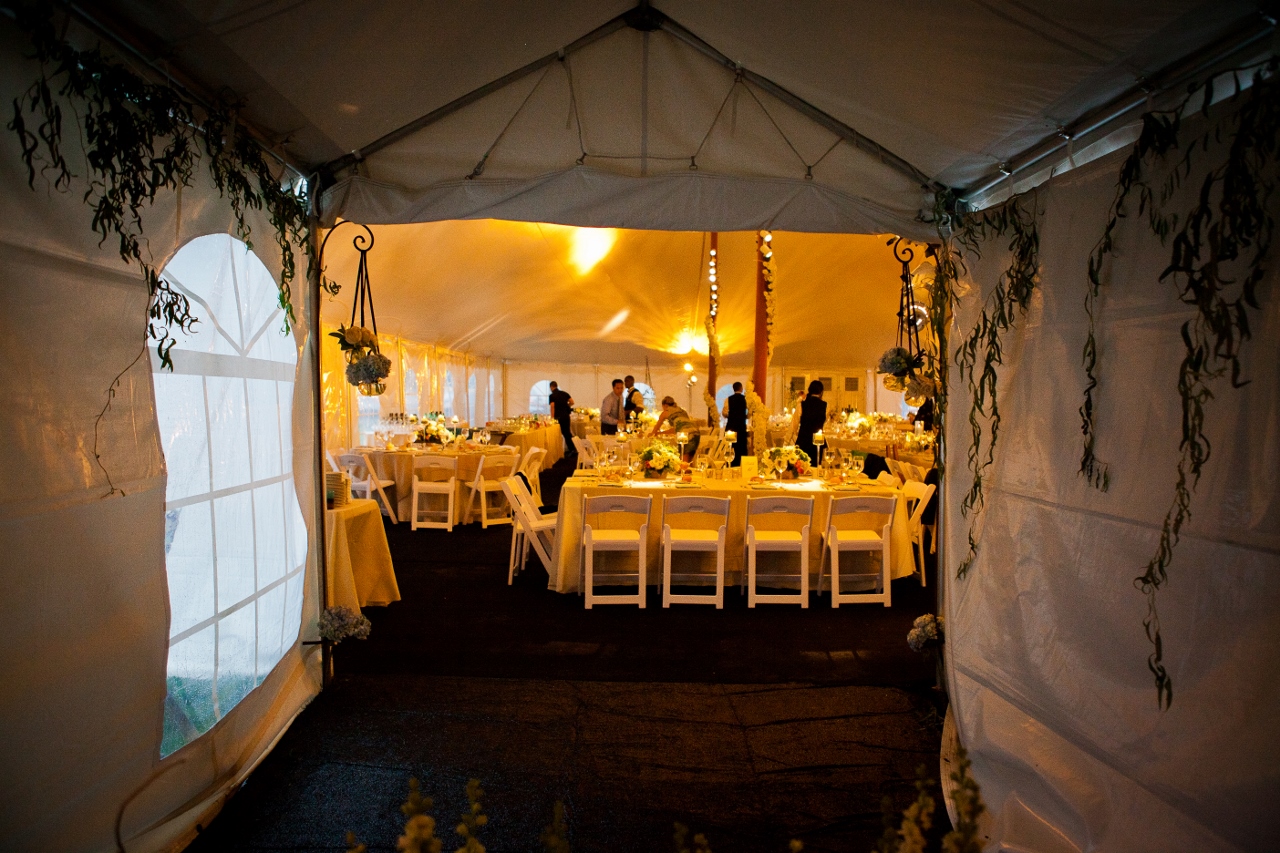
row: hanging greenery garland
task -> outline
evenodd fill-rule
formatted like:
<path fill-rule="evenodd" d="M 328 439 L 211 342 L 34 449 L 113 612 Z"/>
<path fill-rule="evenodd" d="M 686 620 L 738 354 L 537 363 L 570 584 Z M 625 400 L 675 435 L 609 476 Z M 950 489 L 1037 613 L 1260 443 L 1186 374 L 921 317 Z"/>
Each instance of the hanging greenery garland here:
<path fill-rule="evenodd" d="M 961 504 L 962 516 L 969 519 L 968 552 L 956 572 L 963 579 L 978 554 L 977 523 L 985 504 L 984 475 L 994 461 L 1001 422 L 999 406 L 997 367 L 1003 363 L 1003 336 L 1013 328 L 1017 318 L 1025 314 L 1039 280 L 1039 239 L 1036 198 L 1033 192 L 1029 208 L 1024 205 L 1024 196 L 1016 196 L 1000 207 L 974 214 L 935 213 L 935 221 L 939 224 L 942 247 L 935 251 L 937 272 L 933 286 L 934 313 L 947 315 L 956 298 L 954 285 L 963 270 L 963 254 L 980 257 L 982 245 L 990 239 L 1008 237 L 1009 264 L 985 302 L 977 321 L 958 347 L 955 356 L 957 369 L 968 383 L 970 402 L 968 421 L 972 438 L 966 457 L 973 481 Z M 932 378 L 937 388 L 945 388 L 946 378 L 934 364 Z M 945 334 L 945 327 L 935 327 L 935 335 Z M 940 204 L 947 205 L 951 200 L 942 197 Z M 945 322 L 945 318 L 935 317 L 934 323 Z M 984 454 L 984 421 L 986 438 Z"/>
<path fill-rule="evenodd" d="M 1163 643 L 1155 594 L 1165 582 L 1182 527 L 1191 518 L 1191 499 L 1212 449 L 1205 433 L 1206 404 L 1213 396 L 1212 383 L 1227 376 L 1233 389 L 1245 386 L 1241 366 L 1242 346 L 1250 337 L 1249 312 L 1259 308 L 1258 289 L 1264 278 L 1273 233 L 1272 196 L 1280 180 L 1275 166 L 1280 158 L 1280 62 L 1275 57 L 1253 73 L 1251 86 L 1242 92 L 1240 71 L 1229 72 L 1236 88 L 1232 103 L 1211 120 L 1215 77 L 1193 90 L 1177 108 L 1144 114 L 1142 133 L 1122 167 L 1104 233 L 1089 260 L 1086 302 L 1089 324 L 1083 357 L 1086 379 L 1081 415 L 1084 438 L 1080 472 L 1095 488 L 1108 488 L 1108 467 L 1095 456 L 1094 395 L 1099 383 L 1095 315 L 1107 257 L 1114 252 L 1114 235 L 1131 195 L 1137 194 L 1139 211 L 1154 235 L 1171 248 L 1170 262 L 1159 277 L 1177 284 L 1180 299 L 1197 310 L 1180 330 L 1186 353 L 1179 367 L 1177 388 L 1181 401 L 1181 432 L 1174 498 L 1164 518 L 1156 551 L 1134 584 L 1148 599 L 1144 627 L 1152 648 L 1147 664 L 1155 680 L 1158 704 L 1167 709 L 1173 698 L 1172 680 L 1163 663 Z M 1206 121 L 1202 132 L 1186 139 L 1181 120 L 1191 99 L 1198 95 L 1203 99 L 1200 114 Z M 1204 174 L 1190 209 L 1181 213 L 1170 208 L 1197 165 Z M 1196 158 L 1222 154 L 1220 160 L 1196 163 Z M 1153 176 L 1154 167 L 1165 166 Z"/>
<path fill-rule="evenodd" d="M 238 128 L 234 112 L 225 106 L 200 107 L 169 86 L 152 83 L 104 55 L 100 49 L 78 50 L 55 30 L 50 6 L 19 7 L 15 12 L 17 24 L 28 33 L 41 76 L 13 102 L 13 116 L 7 127 L 17 135 L 31 190 L 40 175 L 56 191 L 68 193 L 77 179 L 85 182 L 84 200 L 93 212 L 91 227 L 103 243 L 114 236 L 122 260 L 139 266 L 149 295 L 143 346 L 137 357 L 115 377 L 107 390 L 107 400 L 95 421 L 93 456 L 108 481 L 109 495 L 119 492 L 98 453 L 98 430 L 112 403 L 118 383 L 146 352 L 145 341 L 154 341 L 161 367 L 173 370 L 171 352 L 178 332 L 189 333 L 197 322 L 188 299 L 161 277 L 144 249 L 143 212 L 163 190 L 177 192 L 192 185 L 197 163 L 204 157 L 214 185 L 233 208 L 237 236 L 252 248 L 251 230 L 246 218 L 249 210 L 263 210 L 271 224 L 280 255 L 279 303 L 286 335 L 297 319 L 290 289 L 297 272 L 294 245 L 309 247 L 306 196 L 282 184 L 282 171 L 272 170 L 260 145 Z M 72 139 L 82 143 L 86 174 L 74 172 L 64 147 L 64 105 L 73 109 Z"/>
<path fill-rule="evenodd" d="M 246 219 L 249 210 L 263 210 L 272 225 L 281 260 L 279 303 L 286 333 L 296 321 L 290 285 L 296 276 L 295 245 L 307 245 L 307 198 L 282 185 L 280 170 L 270 167 L 261 146 L 240 129 L 230 108 L 201 108 L 169 86 L 152 83 L 105 56 L 99 48 L 79 51 L 56 32 L 50 9 L 19 9 L 17 22 L 31 37 L 34 58 L 41 66 L 40 76 L 13 104 L 13 116 L 8 126 L 18 137 L 32 190 L 38 175 L 46 178 L 53 188 L 66 193 L 78 178 L 87 184 L 84 199 L 93 211 L 92 228 L 103 241 L 115 237 L 122 260 L 139 265 L 149 292 L 147 338 L 155 342 L 161 365 L 172 370 L 171 352 L 177 331 L 189 332 L 195 321 L 189 301 L 160 277 L 144 251 L 143 210 L 162 192 L 191 187 L 197 163 L 204 158 L 213 183 L 232 207 L 238 236 L 252 249 L 251 230 Z M 64 105 L 74 109 L 73 139 L 83 140 L 86 174 L 75 174 L 64 150 Z"/>

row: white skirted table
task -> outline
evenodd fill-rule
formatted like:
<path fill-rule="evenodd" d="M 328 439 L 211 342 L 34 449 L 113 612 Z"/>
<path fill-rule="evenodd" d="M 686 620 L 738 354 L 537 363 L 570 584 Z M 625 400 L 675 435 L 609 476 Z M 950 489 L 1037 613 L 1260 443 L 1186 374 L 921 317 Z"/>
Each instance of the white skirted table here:
<path fill-rule="evenodd" d="M 825 530 L 832 498 L 847 496 L 898 496 L 892 521 L 890 549 L 891 577 L 895 579 L 913 574 L 915 567 L 906 508 L 901 491 L 868 481 L 859 482 L 857 489 L 833 489 L 816 480 L 783 481 L 776 489 L 754 487 L 746 481 L 737 479 L 709 480 L 692 488 L 677 485 L 672 481 L 633 481 L 609 484 L 591 477 L 573 476 L 566 481 L 560 493 L 556 541 L 552 555 L 553 570 L 548 588 L 563 593 L 577 592 L 579 584 L 584 497 L 607 494 L 649 495 L 653 497 L 649 518 L 646 578 L 651 586 L 662 582 L 661 532 L 663 525 L 662 496 L 700 495 L 731 498 L 730 514 L 726 532 L 726 583 L 731 585 L 740 582 L 744 565 L 747 498 L 769 495 L 810 496 L 814 498 L 814 509 L 810 535 L 810 559 L 811 589 L 816 589 L 822 557 L 821 534 Z M 757 519 L 758 530 L 774 523 L 767 515 Z"/>
<path fill-rule="evenodd" d="M 355 611 L 367 606 L 385 606 L 401 599 L 393 567 L 379 506 L 375 500 L 353 500 L 345 506 L 325 512 L 327 603 L 331 606 L 343 606 Z"/>

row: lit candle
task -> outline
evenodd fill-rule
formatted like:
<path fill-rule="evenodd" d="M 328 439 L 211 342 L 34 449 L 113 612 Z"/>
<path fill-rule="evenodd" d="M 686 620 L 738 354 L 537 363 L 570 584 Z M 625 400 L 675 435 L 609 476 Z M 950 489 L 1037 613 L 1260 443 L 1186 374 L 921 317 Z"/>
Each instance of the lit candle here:
<path fill-rule="evenodd" d="M 825 443 L 825 437 L 823 432 L 820 430 L 813 433 L 813 441 L 815 445 L 819 445 Z"/>
<path fill-rule="evenodd" d="M 677 443 L 682 444 L 687 443 L 688 438 L 685 432 L 678 432 L 676 437 Z"/>
<path fill-rule="evenodd" d="M 724 436 L 725 440 L 731 444 L 736 442 L 737 438 L 737 433 L 734 431 L 725 431 Z"/>

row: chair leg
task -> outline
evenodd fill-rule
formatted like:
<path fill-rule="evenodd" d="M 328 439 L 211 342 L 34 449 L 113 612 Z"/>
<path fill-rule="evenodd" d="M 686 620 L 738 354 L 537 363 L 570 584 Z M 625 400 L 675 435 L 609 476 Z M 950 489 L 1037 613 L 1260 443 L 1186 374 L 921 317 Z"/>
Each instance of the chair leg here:
<path fill-rule="evenodd" d="M 925 566 L 923 542 L 923 529 L 922 529 L 920 538 L 916 543 L 916 554 L 918 558 L 918 567 L 920 578 L 920 584 L 922 588 L 927 585 L 926 570 Z"/>
<path fill-rule="evenodd" d="M 488 525 L 487 506 L 487 492 L 482 489 L 479 493 L 480 511 L 481 517 L 482 529 L 487 529 Z"/>
<path fill-rule="evenodd" d="M 663 546 L 663 595 L 662 604 L 663 608 L 669 608 L 671 603 L 671 593 L 672 555 L 671 542 L 664 539 Z"/>
<path fill-rule="evenodd" d="M 800 604 L 802 609 L 808 609 L 809 605 L 809 552 L 808 543 L 807 539 L 802 542 L 801 559 L 801 599 Z"/>
<path fill-rule="evenodd" d="M 890 560 L 889 539 L 888 530 L 886 530 L 882 542 L 882 571 L 883 603 L 886 608 L 891 606 L 891 583 Z"/>
<path fill-rule="evenodd" d="M 725 551 L 724 542 L 722 541 L 718 544 L 717 551 L 717 576 L 716 599 L 715 605 L 717 610 L 723 610 L 725 575 Z"/>
<path fill-rule="evenodd" d="M 840 605 L 839 576 L 839 567 L 838 563 L 839 555 L 839 551 L 838 546 L 830 545 L 831 557 L 831 563 L 830 567 L 831 575 L 832 605 L 833 609 L 837 609 Z"/>
<path fill-rule="evenodd" d="M 516 556 L 521 533 L 520 529 L 513 529 L 512 534 L 512 539 L 509 557 L 508 585 L 511 586 L 516 572 L 516 566 L 517 560 Z"/>
<path fill-rule="evenodd" d="M 753 609 L 756 605 L 756 550 L 750 542 L 748 545 L 748 564 L 747 581 L 748 607 Z"/>
<path fill-rule="evenodd" d="M 646 563 L 646 545 L 645 538 L 641 536 L 638 546 L 638 586 L 639 608 L 646 609 L 647 590 Z"/>
<path fill-rule="evenodd" d="M 593 550 L 588 543 L 587 547 L 584 550 L 584 576 L 583 591 L 585 598 L 585 609 L 592 609 L 593 605 Z"/>

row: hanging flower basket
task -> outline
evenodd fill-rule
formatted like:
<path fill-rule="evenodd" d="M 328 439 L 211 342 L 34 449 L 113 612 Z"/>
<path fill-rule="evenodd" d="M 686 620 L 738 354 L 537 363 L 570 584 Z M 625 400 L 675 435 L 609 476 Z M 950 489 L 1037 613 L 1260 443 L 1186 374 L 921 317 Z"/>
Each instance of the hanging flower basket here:
<path fill-rule="evenodd" d="M 923 366 L 921 357 L 902 347 L 892 347 L 881 356 L 878 366 L 879 372 L 901 378 L 907 377 Z"/>
<path fill-rule="evenodd" d="M 346 378 L 349 383 L 356 386 L 363 396 L 376 396 L 385 392 L 386 387 L 382 380 L 389 376 L 391 365 L 390 359 L 375 349 L 367 351 L 349 363 L 346 369 Z"/>

